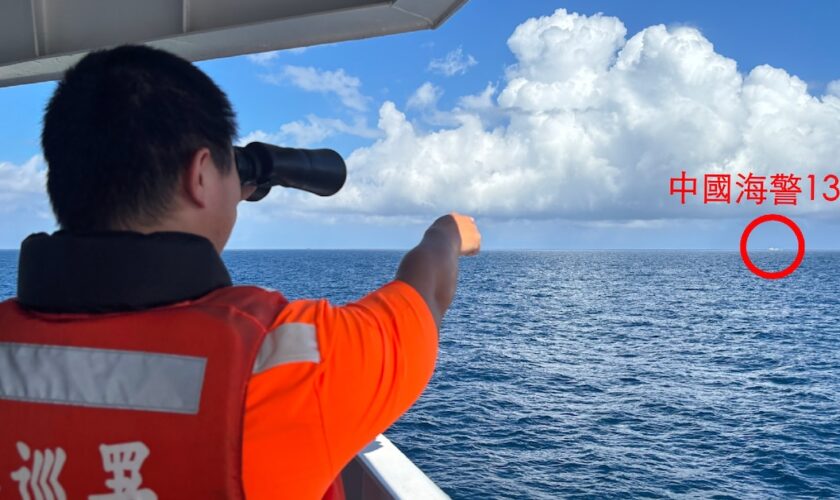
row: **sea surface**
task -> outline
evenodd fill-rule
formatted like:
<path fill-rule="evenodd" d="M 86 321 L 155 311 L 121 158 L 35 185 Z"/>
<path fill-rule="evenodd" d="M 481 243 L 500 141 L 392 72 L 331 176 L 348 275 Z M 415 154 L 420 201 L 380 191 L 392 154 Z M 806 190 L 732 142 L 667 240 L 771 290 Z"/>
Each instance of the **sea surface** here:
<path fill-rule="evenodd" d="M 808 252 L 800 268 L 789 278 L 770 282 L 748 273 L 737 252 L 496 252 L 461 259 L 457 295 L 443 322 L 436 374 L 416 405 L 385 433 L 452 498 L 791 498 L 840 498 L 840 253 Z M 235 282 L 276 288 L 290 299 L 326 297 L 338 304 L 354 300 L 392 279 L 404 251 L 288 251 L 228 251 L 224 256 Z M 0 252 L 0 299 L 14 295 L 17 252 Z M 752 253 L 755 263 L 770 270 L 784 268 L 793 258 L 792 252 Z"/>

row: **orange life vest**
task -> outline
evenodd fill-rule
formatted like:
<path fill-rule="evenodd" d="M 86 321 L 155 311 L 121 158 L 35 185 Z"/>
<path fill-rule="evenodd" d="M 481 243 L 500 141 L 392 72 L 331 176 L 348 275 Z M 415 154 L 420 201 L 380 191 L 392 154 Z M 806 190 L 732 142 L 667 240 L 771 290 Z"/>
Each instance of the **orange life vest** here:
<path fill-rule="evenodd" d="M 0 303 L 0 496 L 19 492 L 23 498 L 130 498 L 117 492 L 135 498 L 243 498 L 242 471 L 243 418 L 248 381 L 261 344 L 272 322 L 288 301 L 280 294 L 249 286 L 223 287 L 199 299 L 142 311 L 98 314 L 46 314 L 24 310 L 14 299 Z"/>

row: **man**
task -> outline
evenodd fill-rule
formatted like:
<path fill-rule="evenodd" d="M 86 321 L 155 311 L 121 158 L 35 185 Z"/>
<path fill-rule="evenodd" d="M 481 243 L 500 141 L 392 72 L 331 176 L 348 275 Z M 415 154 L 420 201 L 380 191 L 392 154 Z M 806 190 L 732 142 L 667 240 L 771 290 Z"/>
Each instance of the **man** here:
<path fill-rule="evenodd" d="M 439 324 L 455 293 L 459 256 L 478 253 L 481 238 L 472 218 L 456 214 L 440 217 L 427 230 L 421 242 L 404 257 L 393 280 L 356 302 L 338 307 L 323 299 L 287 301 L 280 293 L 249 287 L 233 287 L 219 255 L 233 230 L 237 205 L 254 190 L 240 184 L 231 149 L 236 130 L 234 114 L 225 94 L 197 67 L 166 52 L 142 46 L 125 46 L 89 54 L 66 73 L 47 106 L 41 142 L 48 165 L 48 194 L 61 230 L 51 235 L 35 234 L 23 241 L 20 257 L 18 297 L 0 305 L 0 381 L 0 413 L 8 417 L 0 428 L 0 466 L 19 467 L 12 476 L 0 468 L 0 491 L 49 492 L 51 497 L 120 493 L 139 498 L 169 497 L 319 498 L 328 491 L 341 493 L 340 483 L 330 486 L 348 460 L 410 407 L 424 389 L 434 369 Z"/>

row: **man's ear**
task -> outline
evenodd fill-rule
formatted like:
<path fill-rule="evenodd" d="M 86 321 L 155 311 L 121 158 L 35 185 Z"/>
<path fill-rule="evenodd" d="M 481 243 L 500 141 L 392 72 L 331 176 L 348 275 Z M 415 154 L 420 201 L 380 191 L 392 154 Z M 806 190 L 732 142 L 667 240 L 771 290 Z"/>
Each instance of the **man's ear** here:
<path fill-rule="evenodd" d="M 203 209 L 208 203 L 208 169 L 215 168 L 212 162 L 212 157 L 208 148 L 200 148 L 194 154 L 187 168 L 183 173 L 182 182 L 182 186 L 187 201 Z"/>

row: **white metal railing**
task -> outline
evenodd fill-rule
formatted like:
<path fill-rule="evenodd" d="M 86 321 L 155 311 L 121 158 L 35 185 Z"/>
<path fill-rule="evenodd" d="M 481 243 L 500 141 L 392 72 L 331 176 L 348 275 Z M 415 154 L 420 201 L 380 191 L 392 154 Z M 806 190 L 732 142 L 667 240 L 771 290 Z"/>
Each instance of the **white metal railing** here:
<path fill-rule="evenodd" d="M 404 454 L 381 433 L 346 466 L 342 474 L 347 500 L 372 500 L 413 499 L 434 500 L 450 498 Z"/>

